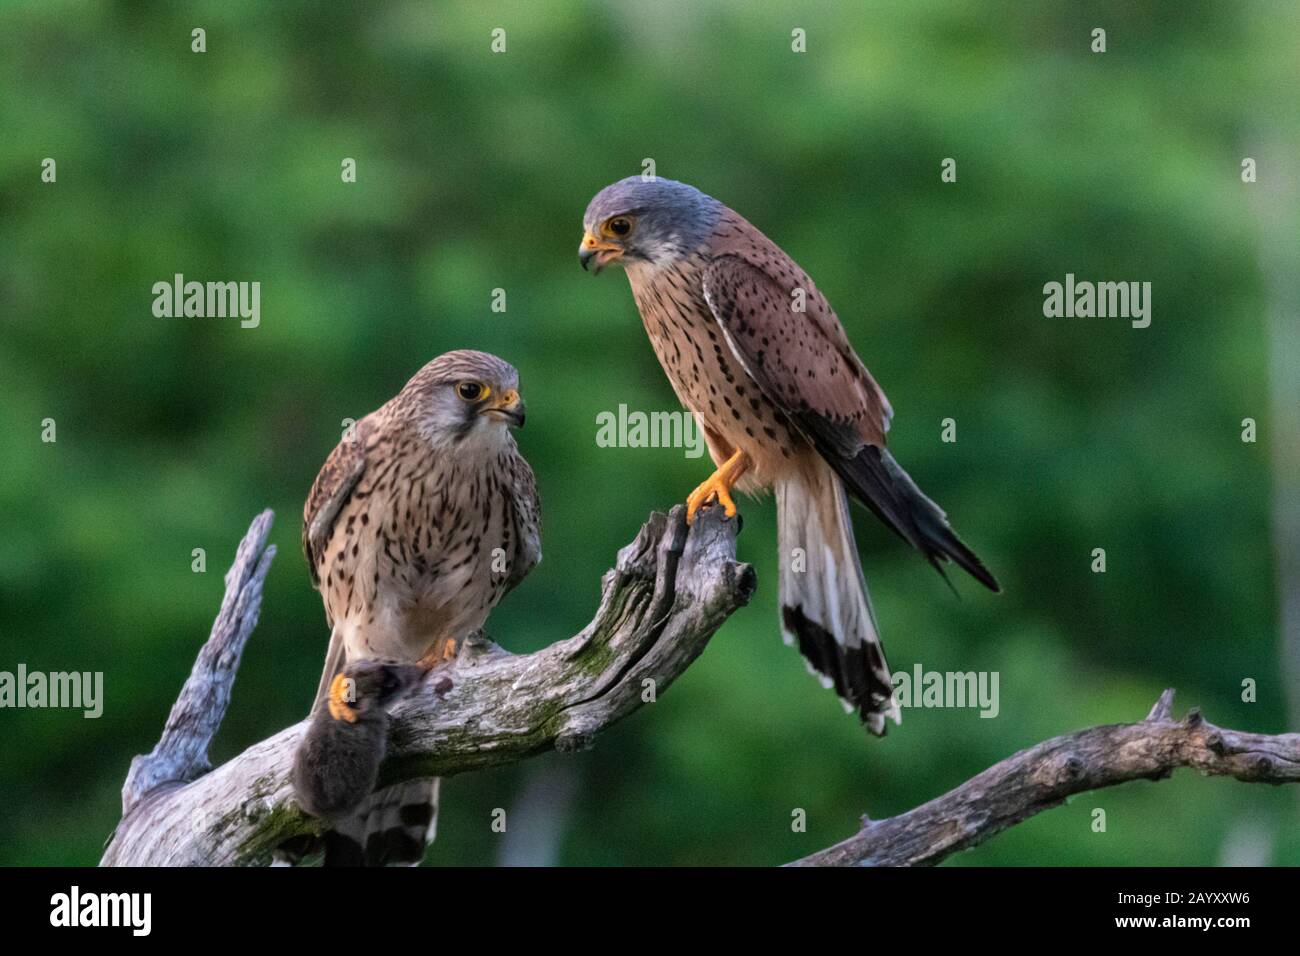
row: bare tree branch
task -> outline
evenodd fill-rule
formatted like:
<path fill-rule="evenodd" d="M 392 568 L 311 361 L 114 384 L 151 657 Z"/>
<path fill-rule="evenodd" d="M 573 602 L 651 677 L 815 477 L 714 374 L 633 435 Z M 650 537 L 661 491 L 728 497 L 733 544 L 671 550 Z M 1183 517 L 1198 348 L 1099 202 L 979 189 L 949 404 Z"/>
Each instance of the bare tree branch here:
<path fill-rule="evenodd" d="M 244 646 L 256 625 L 259 616 L 263 584 L 276 550 L 266 544 L 274 514 L 268 509 L 255 518 L 237 550 L 235 562 L 225 576 L 226 593 L 210 633 L 168 717 L 161 738 L 150 754 L 134 757 L 122 793 L 123 815 L 127 815 L 145 794 L 165 784 L 190 782 L 211 770 L 208 753 L 211 742 L 223 720 Z"/>
<path fill-rule="evenodd" d="M 737 522 L 724 520 L 720 508 L 704 510 L 688 530 L 681 507 L 666 515 L 655 512 L 603 579 L 601 603 L 593 621 L 580 634 L 529 655 L 511 655 L 480 636 L 469 641 L 455 664 L 434 671 L 423 690 L 397 707 L 380 785 L 426 775 L 444 776 L 516 761 L 550 749 L 573 750 L 589 747 L 597 733 L 664 691 L 695 659 L 724 620 L 751 596 L 756 582 L 751 568 L 734 560 Z M 207 772 L 207 747 L 223 715 L 242 648 L 256 620 L 261 585 L 274 550 L 263 547 L 271 518 L 267 511 L 253 523 L 229 575 L 221 613 L 152 755 L 134 760 L 124 793 L 124 816 L 101 861 L 103 865 L 239 865 L 268 863 L 281 844 L 319 833 L 320 822 L 304 814 L 294 801 L 288 773 L 305 721 L 261 742 L 214 771 Z M 442 695 L 432 688 L 449 677 L 453 687 Z"/>
<path fill-rule="evenodd" d="M 1160 780 L 1170 776 L 1175 768 L 1194 768 L 1208 775 L 1230 776 L 1242 781 L 1278 784 L 1300 782 L 1300 734 L 1264 735 L 1218 728 L 1204 720 L 1196 709 L 1180 722 L 1171 718 L 1173 689 L 1165 690 L 1144 722 L 1096 727 L 1053 738 L 1005 759 L 946 794 L 908 812 L 880 821 L 865 820 L 859 834 L 789 865 L 796 866 L 829 866 L 844 865 L 899 866 L 932 865 L 954 853 L 974 846 L 1041 811 L 1059 805 L 1070 795 L 1140 779 Z"/>

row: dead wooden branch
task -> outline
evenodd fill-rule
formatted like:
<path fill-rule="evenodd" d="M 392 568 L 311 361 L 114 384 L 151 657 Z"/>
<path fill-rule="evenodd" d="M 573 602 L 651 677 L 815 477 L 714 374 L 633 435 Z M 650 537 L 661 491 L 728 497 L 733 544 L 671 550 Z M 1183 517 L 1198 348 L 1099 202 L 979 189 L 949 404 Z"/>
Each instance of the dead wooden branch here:
<path fill-rule="evenodd" d="M 1172 718 L 1173 689 L 1166 689 L 1143 722 L 1095 727 L 1050 739 L 1003 760 L 944 795 L 898 816 L 876 821 L 864 819 L 861 830 L 849 839 L 790 864 L 794 866 L 911 866 L 935 864 L 952 854 L 979 844 L 998 833 L 1078 793 L 1140 779 L 1161 780 L 1183 767 L 1244 781 L 1280 784 L 1300 781 L 1300 734 L 1265 735 L 1222 729 L 1210 724 L 1194 709 L 1181 721 Z"/>
<path fill-rule="evenodd" d="M 735 562 L 736 522 L 724 520 L 720 508 L 708 509 L 688 529 L 680 506 L 667 515 L 654 513 L 603 580 L 601 603 L 593 620 L 580 634 L 527 656 L 508 653 L 480 636 L 469 640 L 456 663 L 435 671 L 423 689 L 397 706 L 380 786 L 419 776 L 443 776 L 513 762 L 551 749 L 574 750 L 588 747 L 599 732 L 663 692 L 696 658 L 725 619 L 748 600 L 756 583 L 751 567 Z M 207 749 L 225 710 L 242 649 L 256 621 L 262 583 L 274 552 L 265 543 L 271 517 L 267 511 L 253 522 L 229 574 L 222 610 L 152 754 L 134 760 L 123 794 L 124 816 L 102 859 L 102 865 L 252 865 L 268 863 L 281 844 L 318 833 L 321 825 L 295 805 L 288 773 L 304 721 L 254 746 L 214 771 L 208 771 Z M 443 696 L 433 688 L 448 676 L 454 685 Z"/>

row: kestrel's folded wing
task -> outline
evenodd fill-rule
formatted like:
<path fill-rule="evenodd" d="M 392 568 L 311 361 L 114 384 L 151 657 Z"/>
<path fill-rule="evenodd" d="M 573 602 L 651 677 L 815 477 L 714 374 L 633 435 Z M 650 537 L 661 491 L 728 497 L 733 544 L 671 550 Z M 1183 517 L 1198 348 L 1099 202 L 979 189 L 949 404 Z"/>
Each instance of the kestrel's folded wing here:
<path fill-rule="evenodd" d="M 532 468 L 522 456 L 516 453 L 509 463 L 510 472 L 509 483 L 514 493 L 507 497 L 512 532 L 517 542 L 515 557 L 510 566 L 503 596 L 513 590 L 540 561 L 540 501 Z"/>
<path fill-rule="evenodd" d="M 787 258 L 779 280 L 766 269 L 735 254 L 717 256 L 704 272 L 703 286 L 707 302 L 740 362 L 772 401 L 826 454 L 829 450 L 852 459 L 866 443 L 883 447 L 892 412 L 886 397 L 852 349 L 837 317 L 811 281 L 800 286 L 801 271 Z"/>
<path fill-rule="evenodd" d="M 335 522 L 341 509 L 351 496 L 366 468 L 366 441 L 370 427 L 365 418 L 354 425 L 351 434 L 338 444 L 329 455 L 317 476 L 304 506 L 303 546 L 314 586 L 320 587 L 320 580 L 318 570 L 324 550 L 332 534 Z"/>
<path fill-rule="evenodd" d="M 1000 587 L 978 558 L 953 533 L 942 510 L 923 493 L 883 447 L 892 412 L 886 397 L 851 348 L 840 322 L 824 298 L 789 257 L 757 263 L 735 253 L 717 256 L 704 271 L 704 296 L 733 353 L 767 398 L 779 407 L 842 479 L 849 491 L 871 509 L 884 524 L 921 552 L 942 575 L 941 561 L 950 558 L 993 591 Z"/>

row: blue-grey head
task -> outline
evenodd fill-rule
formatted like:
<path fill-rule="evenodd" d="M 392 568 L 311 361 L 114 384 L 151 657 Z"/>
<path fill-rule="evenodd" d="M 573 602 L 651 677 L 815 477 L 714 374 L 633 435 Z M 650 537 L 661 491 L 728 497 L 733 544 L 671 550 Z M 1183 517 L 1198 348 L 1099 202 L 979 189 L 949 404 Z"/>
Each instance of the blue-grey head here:
<path fill-rule="evenodd" d="M 711 233 L 722 212 L 722 204 L 687 184 L 657 177 L 647 178 L 638 175 L 623 179 L 602 189 L 588 205 L 583 222 L 585 233 L 579 249 L 579 257 L 584 270 L 593 259 L 596 273 L 612 261 L 641 262 L 662 265 L 697 249 Z"/>

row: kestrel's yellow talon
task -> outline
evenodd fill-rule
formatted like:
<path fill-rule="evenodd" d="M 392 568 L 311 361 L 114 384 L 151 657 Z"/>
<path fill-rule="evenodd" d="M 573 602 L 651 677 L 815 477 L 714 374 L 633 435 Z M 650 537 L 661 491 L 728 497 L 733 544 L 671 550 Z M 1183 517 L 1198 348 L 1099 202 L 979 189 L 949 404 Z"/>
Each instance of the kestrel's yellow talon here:
<path fill-rule="evenodd" d="M 718 477 L 716 473 L 696 488 L 687 498 L 687 518 L 688 524 L 693 522 L 697 511 L 709 501 L 714 498 L 723 506 L 727 517 L 733 517 L 736 513 L 736 507 L 727 487 Z"/>
<path fill-rule="evenodd" d="M 698 510 L 711 499 L 716 499 L 723 507 L 727 518 L 735 517 L 737 508 L 729 492 L 749 466 L 749 458 L 741 451 L 737 451 L 687 497 L 687 523 L 692 523 Z"/>
<path fill-rule="evenodd" d="M 427 670 L 434 668 L 448 661 L 454 660 L 457 654 L 458 642 L 453 638 L 449 638 L 444 641 L 437 643 L 421 658 L 417 661 L 417 665 Z"/>

